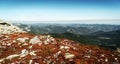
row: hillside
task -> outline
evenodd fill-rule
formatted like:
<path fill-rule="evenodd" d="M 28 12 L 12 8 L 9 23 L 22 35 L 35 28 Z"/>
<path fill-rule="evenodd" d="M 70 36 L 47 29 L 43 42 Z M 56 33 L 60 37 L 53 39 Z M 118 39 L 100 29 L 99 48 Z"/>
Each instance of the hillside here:
<path fill-rule="evenodd" d="M 83 43 L 84 44 L 97 45 L 98 45 L 102 42 L 96 38 L 92 36 L 86 35 L 78 35 L 68 32 L 64 33 L 58 34 L 57 33 L 53 33 L 50 35 L 56 38 L 67 38 L 74 41 Z"/>
<path fill-rule="evenodd" d="M 75 42 L 74 41 L 63 38 L 54 38 L 49 35 L 36 35 L 25 33 L 16 33 L 12 34 L 8 34 L 2 35 L 0 37 L 0 63 L 3 64 L 36 64 L 106 64 L 119 64 L 120 62 L 120 53 L 106 49 L 102 48 L 97 46 L 85 45 Z"/>
<path fill-rule="evenodd" d="M 119 47 L 120 49 L 120 35 L 119 37 L 120 33 L 120 30 L 116 30 L 116 31 L 102 32 L 99 32 L 93 33 L 94 37 L 95 37 L 99 40 L 105 43 L 104 44 L 104 45 L 101 46 L 105 46 L 105 45 L 112 48 L 112 47 L 116 48 L 114 47 Z"/>
<path fill-rule="evenodd" d="M 67 38 L 74 41 L 80 42 L 84 44 L 96 45 L 110 49 L 115 50 L 118 48 L 120 48 L 120 38 L 119 34 L 120 36 L 120 32 L 118 29 L 117 31 L 103 32 L 102 31 L 96 32 L 90 35 L 78 35 L 71 33 L 68 32 L 59 34 L 55 33 L 50 34 L 54 37 L 59 38 Z"/>

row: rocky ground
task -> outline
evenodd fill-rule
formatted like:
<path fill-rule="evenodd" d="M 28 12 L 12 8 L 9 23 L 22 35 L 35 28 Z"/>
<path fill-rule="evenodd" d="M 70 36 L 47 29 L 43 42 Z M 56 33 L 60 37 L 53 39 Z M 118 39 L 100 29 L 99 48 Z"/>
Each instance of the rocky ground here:
<path fill-rule="evenodd" d="M 20 33 L 25 33 L 27 31 L 24 31 L 18 27 L 9 23 L 6 22 L 2 20 L 0 20 L 0 34 L 8 34 L 17 33 L 15 32 Z"/>
<path fill-rule="evenodd" d="M 117 51 L 112 51 L 107 49 L 101 48 L 97 46 L 86 45 L 80 44 L 76 42 L 66 39 L 62 39 L 54 38 L 49 35 L 36 35 L 25 33 L 15 33 L 13 34 L 5 34 L 0 36 L 0 64 L 120 64 L 120 53 L 116 52 Z"/>
<path fill-rule="evenodd" d="M 61 38 L 54 38 L 49 35 L 37 35 L 26 33 L 26 32 L 21 30 L 19 27 L 11 25 L 11 24 L 1 21 L 0 22 L 0 64 L 120 64 L 120 53 L 116 51 L 113 51 L 96 46 L 88 45 L 81 44 L 64 38 L 60 39 Z"/>

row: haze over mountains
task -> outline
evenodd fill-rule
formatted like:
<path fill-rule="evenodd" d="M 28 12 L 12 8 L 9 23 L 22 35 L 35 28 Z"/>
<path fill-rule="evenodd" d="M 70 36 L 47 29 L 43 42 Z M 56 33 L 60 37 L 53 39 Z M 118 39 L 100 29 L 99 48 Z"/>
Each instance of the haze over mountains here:
<path fill-rule="evenodd" d="M 66 38 L 76 41 L 86 44 L 98 45 L 104 47 L 106 47 L 110 49 L 114 49 L 114 50 L 120 47 L 120 43 L 119 43 L 120 38 L 119 34 L 120 36 L 120 25 L 116 25 L 102 24 L 56 24 L 42 23 L 39 23 L 35 24 L 28 24 L 30 25 L 24 24 L 15 24 L 18 26 L 22 28 L 23 28 L 23 30 L 29 29 L 30 30 L 29 33 L 38 34 L 50 34 L 54 37 L 62 38 Z"/>
<path fill-rule="evenodd" d="M 96 32 L 107 32 L 111 31 L 120 30 L 120 25 L 116 25 L 102 24 L 64 24 L 52 23 L 54 24 L 48 23 L 37 23 L 35 24 L 15 24 L 18 26 L 24 29 L 25 31 L 24 27 L 29 27 L 29 29 L 33 29 L 29 32 L 35 32 L 36 34 L 41 33 L 62 33 L 69 32 L 75 34 L 85 35 L 92 34 Z"/>

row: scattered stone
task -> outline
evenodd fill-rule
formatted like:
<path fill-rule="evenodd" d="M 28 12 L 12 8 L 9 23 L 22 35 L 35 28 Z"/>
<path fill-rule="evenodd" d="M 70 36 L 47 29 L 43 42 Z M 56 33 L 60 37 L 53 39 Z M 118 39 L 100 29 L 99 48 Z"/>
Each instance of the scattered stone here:
<path fill-rule="evenodd" d="M 29 43 L 33 44 L 40 43 L 41 42 L 38 36 L 33 37 L 32 40 L 31 38 Z"/>
<path fill-rule="evenodd" d="M 35 52 L 37 51 L 32 51 L 28 54 L 35 56 L 36 56 Z"/>
<path fill-rule="evenodd" d="M 89 63 L 94 64 L 105 64 L 103 63 L 110 64 L 119 64 L 120 60 L 120 57 L 119 52 L 113 51 L 112 53 L 110 50 L 98 47 L 99 48 L 95 49 L 97 46 L 86 45 L 78 43 L 75 43 L 74 41 L 66 39 L 53 38 L 47 35 L 41 35 L 37 36 L 26 33 L 17 33 L 13 34 L 6 34 L 1 37 L 0 42 L 0 64 L 21 64 L 19 63 L 30 64 L 62 64 L 80 64 L 80 63 L 87 64 Z M 44 44 L 45 40 L 47 44 L 47 45 Z M 31 39 L 29 39 L 25 37 L 33 38 Z M 8 37 L 5 37 L 6 36 Z M 5 38 L 2 38 L 3 37 Z M 52 40 L 53 39 L 55 40 Z M 20 41 L 22 42 L 19 42 Z"/>
<path fill-rule="evenodd" d="M 18 54 L 15 54 L 11 55 L 5 58 L 8 59 L 12 59 L 19 56 Z"/>
<path fill-rule="evenodd" d="M 65 59 L 70 59 L 75 57 L 75 55 L 70 53 L 65 53 Z"/>
<path fill-rule="evenodd" d="M 24 48 L 21 52 L 20 57 L 24 57 L 24 56 L 28 55 L 29 52 L 25 49 Z"/>
<path fill-rule="evenodd" d="M 31 60 L 30 59 L 29 64 L 32 64 L 33 60 Z"/>
<path fill-rule="evenodd" d="M 25 37 L 23 38 L 18 38 L 17 40 L 23 43 L 24 42 L 30 38 Z"/>
<path fill-rule="evenodd" d="M 117 48 L 117 52 L 119 52 L 120 54 L 120 48 Z"/>
<path fill-rule="evenodd" d="M 71 47 L 65 46 L 60 46 L 60 49 L 69 49 Z"/>

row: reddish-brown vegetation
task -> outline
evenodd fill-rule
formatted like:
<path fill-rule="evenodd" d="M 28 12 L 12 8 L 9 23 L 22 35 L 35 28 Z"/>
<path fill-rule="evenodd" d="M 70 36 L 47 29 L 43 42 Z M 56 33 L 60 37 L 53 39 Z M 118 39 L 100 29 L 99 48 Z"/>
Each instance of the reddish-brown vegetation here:
<path fill-rule="evenodd" d="M 34 35 L 26 33 L 15 33 L 17 34 L 1 35 L 0 38 L 0 64 L 33 64 L 120 64 L 120 53 L 99 47 L 97 46 L 85 45 L 78 43 L 75 42 L 71 40 L 65 39 L 52 38 L 50 35 Z M 39 38 L 39 41 L 34 41 L 37 40 L 38 40 Z"/>

